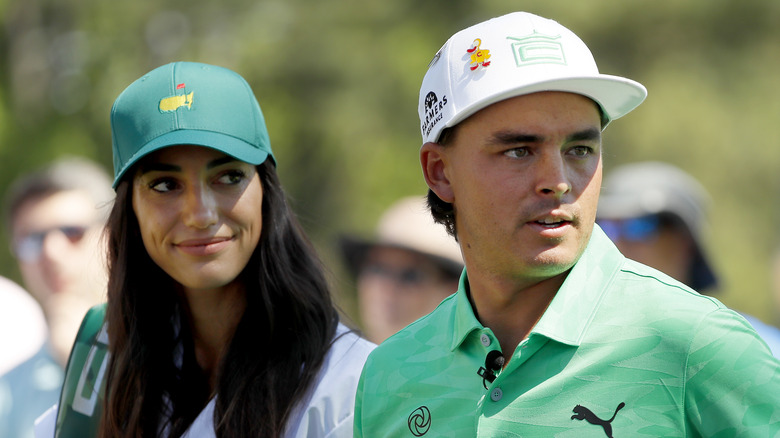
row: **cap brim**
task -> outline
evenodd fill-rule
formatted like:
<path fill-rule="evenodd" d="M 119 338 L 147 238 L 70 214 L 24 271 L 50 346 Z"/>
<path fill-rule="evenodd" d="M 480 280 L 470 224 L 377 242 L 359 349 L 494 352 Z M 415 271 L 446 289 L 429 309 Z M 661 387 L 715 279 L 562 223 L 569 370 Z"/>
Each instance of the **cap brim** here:
<path fill-rule="evenodd" d="M 131 157 L 126 161 L 124 166 L 116 175 L 113 184 L 114 189 L 124 175 L 134 164 L 147 155 L 153 152 L 167 147 L 181 145 L 192 145 L 208 147 L 220 151 L 237 159 L 257 166 L 262 163 L 269 157 L 269 153 L 235 137 L 216 132 L 187 129 L 182 129 L 159 136 L 142 147 Z"/>
<path fill-rule="evenodd" d="M 661 212 L 663 210 L 658 210 L 652 211 L 645 206 L 638 200 L 636 196 L 606 195 L 602 194 L 597 209 L 597 217 L 601 219 L 612 219 L 616 220 L 627 219 Z"/>
<path fill-rule="evenodd" d="M 608 75 L 560 78 L 537 82 L 508 89 L 496 94 L 487 96 L 460 110 L 457 116 L 450 120 L 444 127 L 452 127 L 484 108 L 494 103 L 510 98 L 533 93 L 547 91 L 558 91 L 569 92 L 586 96 L 600 105 L 607 118 L 603 128 L 611 121 L 620 118 L 634 109 L 642 103 L 648 94 L 646 88 L 638 82 L 623 77 Z"/>
<path fill-rule="evenodd" d="M 341 236 L 338 242 L 339 244 L 339 248 L 350 273 L 353 277 L 357 276 L 361 265 L 369 248 L 375 244 L 366 240 L 350 236 Z"/>

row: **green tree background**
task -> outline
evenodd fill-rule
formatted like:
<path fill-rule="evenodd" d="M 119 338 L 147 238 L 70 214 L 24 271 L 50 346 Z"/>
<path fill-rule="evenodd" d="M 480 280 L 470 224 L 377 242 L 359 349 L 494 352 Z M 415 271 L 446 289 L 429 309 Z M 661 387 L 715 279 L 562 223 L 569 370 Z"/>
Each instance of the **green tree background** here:
<path fill-rule="evenodd" d="M 111 142 L 108 115 L 113 100 L 130 82 L 159 65 L 180 59 L 223 65 L 241 73 L 251 84 L 265 113 L 283 182 L 304 225 L 332 271 L 332 279 L 346 314 L 354 314 L 353 283 L 346 275 L 335 245 L 339 235 L 350 231 L 368 235 L 383 209 L 399 197 L 426 193 L 417 158 L 420 142 L 416 109 L 420 81 L 432 56 L 452 33 L 481 20 L 515 10 L 525 10 L 556 19 L 582 37 L 594 53 L 602 72 L 630 77 L 648 86 L 648 101 L 605 131 L 605 171 L 619 164 L 640 160 L 664 160 L 682 167 L 700 180 L 712 195 L 709 247 L 723 282 L 717 296 L 728 305 L 777 324 L 780 318 L 770 295 L 771 259 L 777 244 L 780 140 L 780 2 L 760 0 L 615 1 L 383 0 L 250 0 L 202 1 L 0 0 L 0 191 L 18 175 L 62 155 L 89 156 L 111 169 Z M 0 274 L 19 281 L 19 273 L 8 249 L 0 252 Z M 7 232 L 1 242 L 8 248 Z"/>

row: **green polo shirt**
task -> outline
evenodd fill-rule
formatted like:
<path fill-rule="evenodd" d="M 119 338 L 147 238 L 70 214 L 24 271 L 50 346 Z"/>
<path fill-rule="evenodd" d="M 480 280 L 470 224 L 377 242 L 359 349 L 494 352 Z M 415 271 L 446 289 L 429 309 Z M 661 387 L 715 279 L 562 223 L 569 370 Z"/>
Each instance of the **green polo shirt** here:
<path fill-rule="evenodd" d="M 714 299 L 697 293 L 660 272 L 625 258 L 597 226 L 588 247 L 531 333 L 512 353 L 508 364 L 491 384 L 477 374 L 489 351 L 500 349 L 494 334 L 477 320 L 467 297 L 468 281 L 465 271 L 457 293 L 443 301 L 436 310 L 391 337 L 372 352 L 364 368 L 356 398 L 355 437 L 680 437 L 684 436 L 729 437 L 771 437 L 780 435 L 780 363 L 743 317 Z"/>

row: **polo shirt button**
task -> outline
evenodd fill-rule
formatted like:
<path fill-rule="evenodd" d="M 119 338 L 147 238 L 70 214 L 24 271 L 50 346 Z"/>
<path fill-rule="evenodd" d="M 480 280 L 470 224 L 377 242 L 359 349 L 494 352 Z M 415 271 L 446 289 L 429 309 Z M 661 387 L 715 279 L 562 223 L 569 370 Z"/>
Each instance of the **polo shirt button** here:
<path fill-rule="evenodd" d="M 501 389 L 500 388 L 496 388 L 491 391 L 491 399 L 496 402 L 500 401 L 503 397 L 503 393 Z"/>
<path fill-rule="evenodd" d="M 483 346 L 487 347 L 490 346 L 491 342 L 491 341 L 490 337 L 486 334 L 482 334 L 480 339 Z"/>

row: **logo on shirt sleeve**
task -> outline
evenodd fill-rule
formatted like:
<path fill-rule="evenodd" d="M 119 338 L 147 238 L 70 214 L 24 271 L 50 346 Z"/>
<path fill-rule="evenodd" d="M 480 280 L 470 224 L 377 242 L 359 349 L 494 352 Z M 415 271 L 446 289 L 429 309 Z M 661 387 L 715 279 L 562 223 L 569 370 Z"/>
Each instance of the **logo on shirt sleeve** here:
<path fill-rule="evenodd" d="M 429 409 L 425 406 L 420 406 L 411 413 L 408 419 L 408 428 L 415 437 L 420 437 L 424 435 L 429 431 L 431 424 L 431 415 Z"/>

